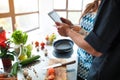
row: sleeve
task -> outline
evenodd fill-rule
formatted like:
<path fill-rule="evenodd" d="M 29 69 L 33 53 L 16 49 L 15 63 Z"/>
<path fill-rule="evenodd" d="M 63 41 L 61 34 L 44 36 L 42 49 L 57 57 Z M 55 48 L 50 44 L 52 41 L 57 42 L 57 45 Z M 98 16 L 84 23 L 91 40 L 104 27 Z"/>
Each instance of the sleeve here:
<path fill-rule="evenodd" d="M 97 14 L 96 20 L 95 22 L 93 31 L 90 32 L 90 33 L 85 39 L 92 47 L 98 51 L 102 52 L 100 53 L 105 53 L 109 48 L 110 50 L 110 48 L 115 41 L 118 36 L 116 35 L 120 34 L 120 7 L 119 9 L 120 5 L 120 4 L 116 3 L 117 0 L 104 0 L 102 1 Z"/>

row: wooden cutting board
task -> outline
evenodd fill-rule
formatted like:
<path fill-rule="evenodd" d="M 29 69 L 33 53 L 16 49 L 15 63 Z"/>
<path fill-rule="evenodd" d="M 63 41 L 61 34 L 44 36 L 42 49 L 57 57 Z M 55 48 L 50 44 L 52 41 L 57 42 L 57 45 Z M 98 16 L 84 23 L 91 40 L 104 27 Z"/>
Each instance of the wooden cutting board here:
<path fill-rule="evenodd" d="M 55 79 L 53 80 L 67 80 L 67 77 L 66 66 L 63 66 L 55 68 Z M 50 59 L 49 61 L 49 65 L 55 64 L 58 63 L 63 63 L 67 61 L 64 59 Z M 47 78 L 47 73 L 46 76 Z"/>

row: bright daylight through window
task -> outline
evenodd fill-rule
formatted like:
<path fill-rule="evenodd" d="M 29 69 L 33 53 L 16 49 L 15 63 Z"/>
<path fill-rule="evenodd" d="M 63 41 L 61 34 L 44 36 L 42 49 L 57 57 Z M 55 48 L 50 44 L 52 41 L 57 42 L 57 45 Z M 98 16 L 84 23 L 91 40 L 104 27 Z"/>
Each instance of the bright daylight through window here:
<path fill-rule="evenodd" d="M 9 32 L 11 32 L 17 28 L 22 30 L 23 31 L 29 31 L 39 28 L 39 0 L 0 0 L 0 26 L 4 27 L 5 30 Z M 27 5 L 25 4 L 22 3 L 27 3 Z"/>

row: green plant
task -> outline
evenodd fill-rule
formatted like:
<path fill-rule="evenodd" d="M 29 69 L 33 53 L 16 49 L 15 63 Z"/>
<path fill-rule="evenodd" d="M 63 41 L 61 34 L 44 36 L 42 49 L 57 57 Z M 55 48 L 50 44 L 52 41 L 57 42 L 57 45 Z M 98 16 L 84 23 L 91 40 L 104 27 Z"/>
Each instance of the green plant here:
<path fill-rule="evenodd" d="M 14 61 L 15 51 L 11 51 L 10 48 L 10 42 L 11 42 L 8 38 L 7 40 L 0 42 L 0 58 L 9 58 Z"/>

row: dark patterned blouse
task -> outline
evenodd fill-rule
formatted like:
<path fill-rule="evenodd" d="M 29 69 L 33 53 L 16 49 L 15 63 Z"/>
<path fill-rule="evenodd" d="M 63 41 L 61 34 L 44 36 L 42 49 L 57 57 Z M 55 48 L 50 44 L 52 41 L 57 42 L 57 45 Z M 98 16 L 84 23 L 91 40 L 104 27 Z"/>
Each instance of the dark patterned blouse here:
<path fill-rule="evenodd" d="M 92 64 L 93 56 L 87 53 L 84 49 L 80 48 L 79 48 L 77 52 L 78 56 L 78 76 L 79 76 L 84 79 L 86 80 L 88 74 L 91 64 Z M 80 25 L 85 31 L 89 33 L 91 30 L 92 32 L 94 22 L 96 15 L 95 13 L 89 13 L 87 14 L 81 18 Z"/>

